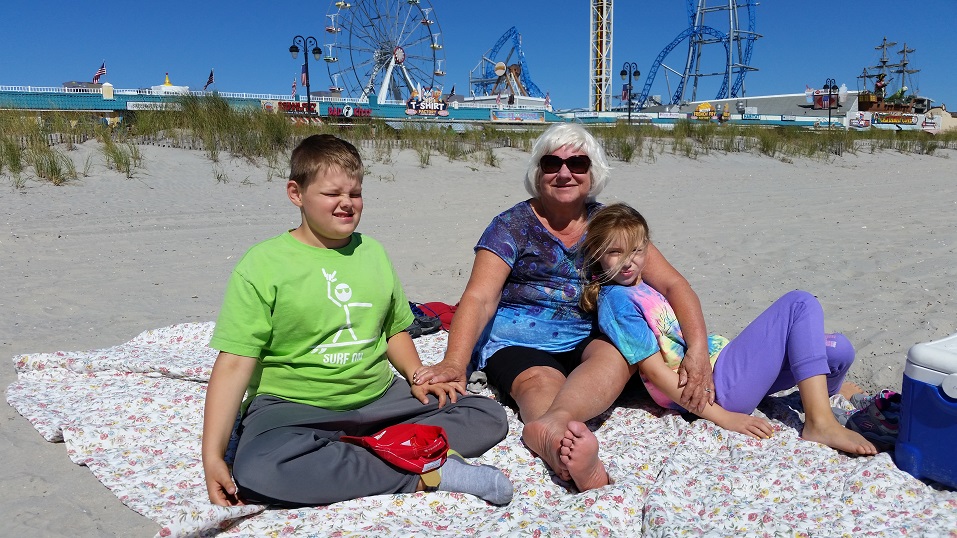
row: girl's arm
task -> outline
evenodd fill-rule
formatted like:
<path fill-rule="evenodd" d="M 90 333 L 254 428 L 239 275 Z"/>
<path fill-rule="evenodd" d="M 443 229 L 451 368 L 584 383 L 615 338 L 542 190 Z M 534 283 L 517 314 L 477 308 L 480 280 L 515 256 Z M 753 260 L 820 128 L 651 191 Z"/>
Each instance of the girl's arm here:
<path fill-rule="evenodd" d="M 410 384 L 413 396 L 424 404 L 428 403 L 427 394 L 434 394 L 438 399 L 440 408 L 444 406 L 447 398 L 453 403 L 457 401 L 458 393 L 465 391 L 450 383 L 416 384 L 412 382 L 413 374 L 422 368 L 422 364 L 409 332 L 401 331 L 388 338 L 388 346 L 385 354 L 392 365 Z"/>
<path fill-rule="evenodd" d="M 773 429 L 768 421 L 759 417 L 729 411 L 714 403 L 705 406 L 703 411 L 694 413 L 700 417 L 706 419 L 725 429 L 742 433 L 757 439 L 766 439 L 772 435 Z M 682 391 L 678 384 L 678 373 L 669 368 L 659 352 L 639 362 L 639 370 L 641 374 L 674 401 L 678 401 Z"/>
<path fill-rule="evenodd" d="M 672 307 L 678 320 L 687 349 L 679 369 L 679 387 L 684 387 L 679 396 L 673 399 L 685 408 L 699 415 L 708 404 L 714 403 L 714 388 L 709 355 L 708 336 L 700 301 L 688 282 L 664 257 L 654 245 L 649 242 L 646 265 L 642 272 L 642 279 L 664 296 Z"/>
<path fill-rule="evenodd" d="M 243 398 L 258 359 L 221 352 L 216 359 L 207 389 L 205 405 L 202 444 L 202 458 L 209 498 L 212 503 L 222 506 L 229 506 L 242 504 L 237 495 L 237 489 L 224 458 L 225 451 Z"/>

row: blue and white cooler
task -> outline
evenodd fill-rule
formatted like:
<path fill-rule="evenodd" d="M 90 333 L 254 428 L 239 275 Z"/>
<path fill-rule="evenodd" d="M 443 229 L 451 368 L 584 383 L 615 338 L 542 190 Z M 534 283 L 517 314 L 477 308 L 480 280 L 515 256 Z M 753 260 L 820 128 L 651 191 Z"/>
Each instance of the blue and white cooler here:
<path fill-rule="evenodd" d="M 900 428 L 894 458 L 898 467 L 918 478 L 932 480 L 957 489 L 957 333 L 941 340 L 917 344 L 909 350 L 903 378 Z"/>

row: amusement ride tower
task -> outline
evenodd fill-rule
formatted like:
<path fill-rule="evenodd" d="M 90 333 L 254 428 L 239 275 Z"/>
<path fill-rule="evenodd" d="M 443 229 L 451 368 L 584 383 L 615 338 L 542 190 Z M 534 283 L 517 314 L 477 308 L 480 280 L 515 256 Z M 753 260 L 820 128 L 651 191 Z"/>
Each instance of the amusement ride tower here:
<path fill-rule="evenodd" d="M 611 84 L 612 66 L 612 44 L 613 0 L 592 0 L 590 12 L 590 25 L 591 45 L 589 51 L 589 110 L 596 112 L 611 110 L 611 102 L 612 88 Z"/>

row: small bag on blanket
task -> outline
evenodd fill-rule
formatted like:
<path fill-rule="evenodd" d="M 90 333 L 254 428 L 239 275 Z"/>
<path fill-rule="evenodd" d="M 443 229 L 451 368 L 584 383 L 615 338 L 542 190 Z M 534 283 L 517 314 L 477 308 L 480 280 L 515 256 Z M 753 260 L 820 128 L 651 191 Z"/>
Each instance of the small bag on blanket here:
<path fill-rule="evenodd" d="M 339 440 L 366 448 L 387 462 L 401 469 L 418 474 L 423 474 L 441 467 L 446 461 L 449 448 L 448 439 L 444 429 L 436 426 L 417 424 L 399 424 L 385 428 L 372 436 L 341 436 Z"/>

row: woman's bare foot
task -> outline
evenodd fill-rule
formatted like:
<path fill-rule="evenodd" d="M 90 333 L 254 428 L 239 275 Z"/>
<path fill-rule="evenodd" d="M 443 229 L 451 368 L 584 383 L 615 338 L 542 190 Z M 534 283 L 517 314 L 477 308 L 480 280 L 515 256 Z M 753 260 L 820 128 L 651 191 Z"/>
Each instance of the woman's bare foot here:
<path fill-rule="evenodd" d="M 569 420 L 559 417 L 550 417 L 546 415 L 534 421 L 525 424 L 522 434 L 522 439 L 528 448 L 544 461 L 547 466 L 561 479 L 567 481 L 572 479 L 569 471 L 560 459 L 559 451 L 562 443 L 565 430 Z"/>
<path fill-rule="evenodd" d="M 579 490 L 584 491 L 605 486 L 610 483 L 610 479 L 603 464 L 598 455 L 599 447 L 597 437 L 581 422 L 573 421 L 568 423 L 567 429 L 561 442 L 560 459 L 567 469 Z"/>
<path fill-rule="evenodd" d="M 849 401 L 852 396 L 856 394 L 864 393 L 865 392 L 860 386 L 853 382 L 844 382 L 839 392 L 843 397 Z"/>
<path fill-rule="evenodd" d="M 834 420 L 832 424 L 817 425 L 810 422 L 806 423 L 801 434 L 802 439 L 819 443 L 850 454 L 859 455 L 874 455 L 878 453 L 877 448 L 860 434 L 844 427 Z"/>

